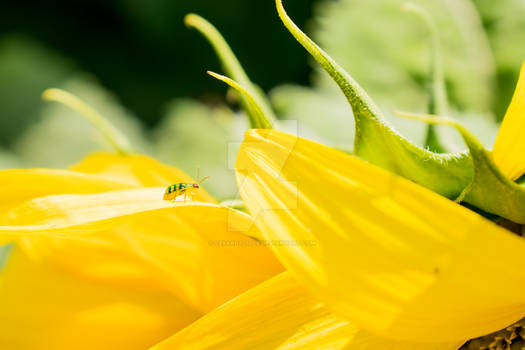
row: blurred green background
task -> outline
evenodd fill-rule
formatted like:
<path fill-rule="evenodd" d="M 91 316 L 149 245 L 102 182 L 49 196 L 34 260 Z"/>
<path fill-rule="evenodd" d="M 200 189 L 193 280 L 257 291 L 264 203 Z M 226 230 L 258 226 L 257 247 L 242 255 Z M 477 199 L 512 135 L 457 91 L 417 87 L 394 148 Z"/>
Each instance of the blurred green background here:
<path fill-rule="evenodd" d="M 36 75 L 46 75 L 34 79 L 35 90 L 46 86 L 39 85 L 54 75 L 59 80 L 77 70 L 88 72 L 98 79 L 99 83 L 118 96 L 123 105 L 130 109 L 148 126 L 153 126 L 161 120 L 166 103 L 175 97 L 186 96 L 213 101 L 222 98 L 224 87 L 205 74 L 206 69 L 218 70 L 219 65 L 209 46 L 196 31 L 188 30 L 182 22 L 186 13 L 195 12 L 212 21 L 227 39 L 253 79 L 266 90 L 283 82 L 306 83 L 309 69 L 304 58 L 304 52 L 286 34 L 276 14 L 272 1 L 223 0 L 219 2 L 208 0 L 134 0 L 48 1 L 21 1 L 0 3 L 0 41 L 4 70 L 23 69 L 25 64 Z M 313 0 L 290 3 L 290 8 L 301 26 L 310 17 Z M 2 127 L 0 142 L 4 146 L 14 139 L 19 131 Z M 27 62 L 4 62 L 8 54 L 14 55 L 19 54 Z M 280 60 L 276 57 L 275 52 L 285 53 L 287 58 Z M 6 63 L 15 64 L 19 67 L 5 67 Z M 36 95 L 26 95 L 27 100 L 33 99 Z M 53 60 L 60 63 L 52 68 Z"/>
<path fill-rule="evenodd" d="M 206 69 L 221 72 L 220 66 L 208 43 L 195 31 L 184 27 L 183 16 L 191 12 L 197 13 L 214 23 L 228 41 L 252 79 L 268 93 L 284 129 L 332 146 L 352 149 L 353 123 L 350 109 L 329 78 L 312 62 L 279 21 L 272 0 L 198 0 L 114 0 L 68 1 L 40 1 L 0 2 L 0 167 L 65 167 L 80 160 L 86 153 L 108 146 L 87 122 L 65 107 L 39 100 L 44 88 L 57 87 L 73 92 L 97 109 L 128 136 L 138 150 L 193 174 L 199 166 L 203 174 L 213 176 L 205 187 L 219 198 L 230 198 L 236 195 L 232 166 L 237 145 L 248 124 L 236 104 L 226 98 L 226 87 L 205 74 Z M 393 118 L 390 111 L 397 109 L 425 112 L 427 107 L 431 56 L 429 33 L 419 19 L 401 10 L 405 0 L 286 0 L 285 5 L 291 17 L 357 79 L 382 108 L 386 117 L 402 134 L 421 145 L 427 129 L 420 123 Z M 459 118 L 481 138 L 486 145 L 491 145 L 512 94 L 521 64 L 525 58 L 525 0 L 414 0 L 430 13 L 439 30 L 451 115 Z M 458 136 L 446 128 L 439 128 L 438 133 L 460 149 L 465 148 Z"/>

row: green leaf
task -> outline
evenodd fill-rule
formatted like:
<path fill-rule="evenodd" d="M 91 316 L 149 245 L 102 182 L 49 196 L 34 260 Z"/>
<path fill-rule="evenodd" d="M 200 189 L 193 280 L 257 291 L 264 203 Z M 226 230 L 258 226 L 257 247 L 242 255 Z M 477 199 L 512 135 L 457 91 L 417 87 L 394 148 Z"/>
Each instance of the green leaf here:
<path fill-rule="evenodd" d="M 383 120 L 380 110 L 366 93 L 345 71 L 294 24 L 286 13 L 280 0 L 276 0 L 277 9 L 284 24 L 290 32 L 332 78 L 337 84 L 346 97 L 352 108 L 356 125 L 354 153 L 358 156 L 372 163 L 409 179 L 449 198 L 455 198 L 471 181 L 473 174 L 473 165 L 468 153 L 454 154 L 437 154 L 421 148 L 415 145 L 399 134 Z"/>

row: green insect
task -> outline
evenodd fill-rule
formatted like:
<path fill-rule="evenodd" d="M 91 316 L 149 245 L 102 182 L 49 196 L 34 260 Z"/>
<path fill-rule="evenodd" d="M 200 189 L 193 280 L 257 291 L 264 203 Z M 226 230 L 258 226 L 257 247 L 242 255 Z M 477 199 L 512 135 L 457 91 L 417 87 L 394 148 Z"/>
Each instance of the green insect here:
<path fill-rule="evenodd" d="M 178 183 L 167 187 L 162 200 L 170 200 L 168 201 L 174 200 L 181 195 L 184 195 L 184 201 L 186 201 L 187 195 L 194 196 L 195 194 L 195 189 L 199 189 L 201 183 L 209 179 L 209 176 L 204 177 L 203 179 L 199 180 L 200 176 L 200 169 L 198 169 L 197 174 L 197 183 Z"/>

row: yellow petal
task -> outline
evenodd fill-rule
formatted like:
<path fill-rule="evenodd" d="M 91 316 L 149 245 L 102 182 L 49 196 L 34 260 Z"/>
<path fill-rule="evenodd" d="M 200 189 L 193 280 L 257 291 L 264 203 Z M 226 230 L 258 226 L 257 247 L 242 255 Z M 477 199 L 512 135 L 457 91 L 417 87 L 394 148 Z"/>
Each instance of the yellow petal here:
<path fill-rule="evenodd" d="M 149 157 L 140 155 L 122 155 L 101 152 L 90 155 L 79 163 L 71 167 L 71 170 L 92 174 L 97 174 L 135 185 L 146 187 L 155 187 L 159 186 L 166 187 L 172 184 L 183 182 L 194 184 L 195 180 L 177 168 L 165 165 Z M 216 202 L 204 189 L 200 188 L 196 193 L 193 199 L 197 201 L 214 203 Z"/>
<path fill-rule="evenodd" d="M 335 310 L 361 328 L 382 336 L 415 341 L 451 341 L 472 338 L 498 330 L 522 318 L 525 314 L 525 240 L 508 232 L 467 209 L 403 178 L 394 175 L 357 158 L 307 140 L 276 131 L 252 130 L 247 132 L 237 158 L 236 168 L 238 181 L 242 197 L 266 239 L 287 241 L 273 246 L 280 261 L 297 276 L 299 280 Z"/>
<path fill-rule="evenodd" d="M 116 191 L 85 195 L 70 194 L 46 196 L 34 199 L 19 206 L 4 214 L 0 219 L 0 225 L 7 226 L 0 229 L 30 235 L 42 230 L 46 231 L 51 229 L 54 233 L 61 227 L 63 231 L 75 226 L 82 226 L 90 231 L 111 227 L 121 222 L 131 215 L 149 214 L 151 211 L 189 205 L 201 205 L 214 207 L 210 204 L 197 202 L 171 202 L 162 200 L 164 188 L 139 188 L 137 189 Z"/>
<path fill-rule="evenodd" d="M 10 255 L 9 261 L 0 275 L 0 348 L 13 350 L 20 349 L 42 350 L 47 349 L 138 349 L 142 350 L 156 343 L 199 317 L 199 313 L 186 305 L 172 294 L 161 290 L 139 290 L 85 280 L 59 270 L 45 263 L 36 263 L 27 258 L 20 249 L 15 248 Z"/>
<path fill-rule="evenodd" d="M 11 208 L 19 205 L 26 201 L 39 197 L 55 194 L 75 193 L 78 194 L 104 192 L 132 188 L 137 187 L 116 179 L 109 179 L 101 176 L 91 175 L 73 171 L 49 169 L 10 169 L 0 171 L 0 192 L 1 196 L 0 207 L 0 214 Z"/>
<path fill-rule="evenodd" d="M 33 200 L 0 217 L 0 235 L 17 235 L 26 237 L 19 242 L 27 253 L 35 259 L 48 261 L 83 277 L 123 285 L 132 285 L 139 288 L 161 287 L 174 293 L 200 311 L 207 311 L 281 271 L 281 266 L 268 248 L 249 237 L 258 235 L 250 217 L 238 211 L 208 203 L 162 201 L 163 188 L 146 188 L 87 195 L 65 195 L 44 197 Z"/>
<path fill-rule="evenodd" d="M 111 191 L 137 187 L 132 185 L 113 179 L 71 171 L 50 169 L 10 169 L 0 171 L 0 191 L 2 200 L 0 202 L 0 215 L 13 208 L 29 200 L 39 197 L 53 194 L 76 193 L 93 193 Z M 0 245 L 12 241 L 13 237 L 0 238 Z"/>
<path fill-rule="evenodd" d="M 493 150 L 493 157 L 495 162 L 503 173 L 510 178 L 515 180 L 525 173 L 525 79 L 525 62 L 521 69 L 520 76 L 512 99 L 498 133 Z"/>
<path fill-rule="evenodd" d="M 337 316 L 322 304 L 295 281 L 288 272 L 286 272 L 256 287 L 206 315 L 183 330 L 154 347 L 150 350 L 203 349 L 243 349 L 260 350 L 323 349 L 372 350 L 456 350 L 461 343 L 443 344 L 399 342 L 374 336 L 364 331 L 360 331 L 348 321 Z"/>

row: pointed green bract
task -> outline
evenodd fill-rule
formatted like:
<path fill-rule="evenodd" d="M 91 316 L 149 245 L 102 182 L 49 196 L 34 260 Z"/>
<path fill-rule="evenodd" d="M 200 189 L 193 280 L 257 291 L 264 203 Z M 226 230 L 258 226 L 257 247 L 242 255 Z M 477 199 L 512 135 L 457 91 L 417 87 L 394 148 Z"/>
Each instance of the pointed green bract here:
<path fill-rule="evenodd" d="M 251 81 L 228 44 L 215 27 L 205 19 L 195 14 L 188 14 L 185 18 L 185 24 L 189 27 L 194 28 L 200 32 L 209 42 L 212 46 L 218 57 L 224 70 L 231 78 L 248 91 L 262 111 L 266 119 L 272 123 L 276 118 L 269 102 L 261 89 Z M 259 112 L 253 109 L 253 105 L 248 102 L 245 95 L 241 95 L 242 99 L 242 106 L 253 121 Z"/>
<path fill-rule="evenodd" d="M 44 91 L 42 95 L 42 99 L 48 101 L 53 101 L 61 103 L 67 106 L 80 114 L 88 120 L 106 139 L 112 146 L 117 153 L 124 154 L 129 154 L 134 153 L 133 149 L 127 138 L 105 118 L 78 97 L 66 91 L 60 89 L 52 88 Z"/>
<path fill-rule="evenodd" d="M 250 108 L 253 114 L 250 115 L 250 119 L 252 128 L 263 129 L 272 129 L 273 127 L 272 121 L 268 119 L 263 111 L 262 106 L 258 102 L 254 95 L 245 87 L 241 85 L 235 81 L 225 76 L 210 71 L 206 72 L 211 76 L 227 84 L 241 94 L 246 101 Z"/>
<path fill-rule="evenodd" d="M 492 153 L 484 147 L 478 139 L 469 131 L 454 119 L 438 117 L 429 115 L 422 115 L 403 112 L 398 112 L 399 116 L 420 120 L 428 123 L 449 125 L 455 128 L 459 132 L 470 151 L 471 156 L 474 166 L 474 176 L 472 182 L 464 190 L 456 200 L 465 202 L 488 213 L 495 214 L 519 224 L 525 224 L 525 186 L 519 184 L 512 181 L 501 172 L 493 160 Z"/>
<path fill-rule="evenodd" d="M 486 149 L 476 139 L 476 143 L 468 142 L 475 166 L 475 175 L 472 184 L 465 190 L 464 201 L 490 213 L 496 214 L 519 224 L 525 224 L 525 186 L 516 183 L 512 181 L 504 175 L 493 161 L 491 152 Z M 463 136 L 466 142 L 466 136 Z"/>
<path fill-rule="evenodd" d="M 286 27 L 296 39 L 313 57 L 332 78 L 337 84 L 346 97 L 352 108 L 355 120 L 356 128 L 354 151 L 356 155 L 372 163 L 409 179 L 449 198 L 456 198 L 471 181 L 473 176 L 473 165 L 468 153 L 452 154 L 437 154 L 421 148 L 415 145 L 399 134 L 383 120 L 379 109 L 366 93 L 337 63 L 294 24 L 285 11 L 281 0 L 276 0 L 277 9 L 280 17 Z"/>

